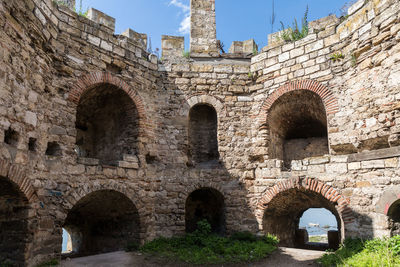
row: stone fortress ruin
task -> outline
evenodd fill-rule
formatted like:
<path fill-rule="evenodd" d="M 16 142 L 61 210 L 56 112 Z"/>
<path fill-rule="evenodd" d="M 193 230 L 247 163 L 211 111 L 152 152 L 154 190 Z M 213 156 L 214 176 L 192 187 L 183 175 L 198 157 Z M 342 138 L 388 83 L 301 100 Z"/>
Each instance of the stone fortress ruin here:
<path fill-rule="evenodd" d="M 46 260 L 61 257 L 62 228 L 70 233 L 74 255 L 88 255 L 123 249 L 128 242 L 145 242 L 160 236 L 171 236 L 194 230 L 199 219 L 208 218 L 214 231 L 220 233 L 249 230 L 254 233 L 273 233 L 279 237 L 283 246 L 296 247 L 304 245 L 305 233 L 299 227 L 299 219 L 308 208 L 326 208 L 334 214 L 338 223 L 338 231 L 329 233 L 330 247 L 348 237 L 372 237 L 399 234 L 400 227 L 400 2 L 396 0 L 360 0 L 349 9 L 349 14 L 342 22 L 333 15 L 310 23 L 310 33 L 306 38 L 292 43 L 280 42 L 271 35 L 269 44 L 257 55 L 252 55 L 256 47 L 253 41 L 235 42 L 227 54 L 220 54 L 216 37 L 215 0 L 191 0 L 191 35 L 190 58 L 183 57 L 184 38 L 171 36 L 162 36 L 162 60 L 146 52 L 147 37 L 130 29 L 120 35 L 114 34 L 116 20 L 92 8 L 86 19 L 69 9 L 76 3 L 64 0 L 61 6 L 50 0 L 1 0 L 0 6 L 0 262 L 7 259 L 20 266 L 32 266 Z M 342 60 L 331 60 L 333 54 L 344 55 Z"/>

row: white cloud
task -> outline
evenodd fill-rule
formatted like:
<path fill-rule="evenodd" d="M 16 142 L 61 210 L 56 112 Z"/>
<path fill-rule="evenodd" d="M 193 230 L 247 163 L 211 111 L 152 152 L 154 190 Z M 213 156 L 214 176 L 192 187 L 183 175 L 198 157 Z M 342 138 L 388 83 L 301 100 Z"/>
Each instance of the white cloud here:
<path fill-rule="evenodd" d="M 171 0 L 170 3 L 170 5 L 173 5 L 177 7 L 182 9 L 182 11 L 186 13 L 190 12 L 190 6 L 185 4 L 181 2 L 179 1 L 181 0 Z"/>
<path fill-rule="evenodd" d="M 190 19 L 190 15 L 191 14 L 187 15 L 181 23 L 180 25 L 179 32 L 182 34 L 189 34 L 190 32 L 190 28 L 191 24 L 190 26 L 191 21 Z"/>
<path fill-rule="evenodd" d="M 185 3 L 181 2 L 183 0 L 170 0 L 169 5 L 172 5 L 181 9 L 181 10 L 184 15 L 184 17 L 180 24 L 180 26 L 178 30 L 180 34 L 189 34 L 190 32 L 190 5 Z"/>

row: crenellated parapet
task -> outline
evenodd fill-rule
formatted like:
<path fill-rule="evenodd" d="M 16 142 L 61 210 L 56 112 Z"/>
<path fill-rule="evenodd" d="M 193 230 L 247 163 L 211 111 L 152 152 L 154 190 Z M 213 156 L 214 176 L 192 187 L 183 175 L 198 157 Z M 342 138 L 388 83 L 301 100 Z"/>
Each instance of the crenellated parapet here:
<path fill-rule="evenodd" d="M 115 32 L 115 18 L 112 17 L 94 8 L 90 8 L 88 11 L 87 16 L 87 18 L 101 25 L 103 25 L 109 29 L 111 34 Z"/>
<path fill-rule="evenodd" d="M 181 37 L 164 35 L 162 37 L 162 58 L 165 59 L 174 59 L 181 58 L 183 55 L 185 48 L 184 41 L 184 37 Z"/>
<path fill-rule="evenodd" d="M 241 41 L 234 41 L 231 46 L 229 50 L 229 53 L 234 54 L 247 54 L 245 55 L 253 54 L 257 54 L 258 52 L 258 47 L 254 40 L 255 39 L 249 39 L 251 40 Z"/>

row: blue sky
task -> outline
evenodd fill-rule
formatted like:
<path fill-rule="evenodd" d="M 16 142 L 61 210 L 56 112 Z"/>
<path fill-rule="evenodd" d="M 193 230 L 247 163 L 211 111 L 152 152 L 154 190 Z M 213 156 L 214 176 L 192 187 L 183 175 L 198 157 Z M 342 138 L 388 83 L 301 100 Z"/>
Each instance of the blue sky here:
<path fill-rule="evenodd" d="M 120 33 L 129 28 L 142 33 L 147 33 L 151 38 L 153 51 L 156 47 L 161 48 L 161 35 L 165 34 L 168 35 L 185 36 L 187 51 L 189 48 L 189 10 L 190 0 L 82 0 L 84 10 L 89 7 L 93 7 L 100 10 L 116 19 L 116 33 Z M 255 39 L 260 48 L 267 44 L 267 34 L 271 33 L 270 19 L 272 12 L 272 0 L 216 0 L 217 36 L 225 45 L 225 50 L 228 50 L 233 41 L 242 41 L 253 38 Z M 309 7 L 309 21 L 310 21 L 333 14 L 340 14 L 341 7 L 351 0 L 275 0 L 275 7 L 276 19 L 274 32 L 280 30 L 280 20 L 286 25 L 291 25 L 294 18 L 297 18 L 300 22 L 308 5 Z M 76 0 L 79 5 L 80 0 Z"/>

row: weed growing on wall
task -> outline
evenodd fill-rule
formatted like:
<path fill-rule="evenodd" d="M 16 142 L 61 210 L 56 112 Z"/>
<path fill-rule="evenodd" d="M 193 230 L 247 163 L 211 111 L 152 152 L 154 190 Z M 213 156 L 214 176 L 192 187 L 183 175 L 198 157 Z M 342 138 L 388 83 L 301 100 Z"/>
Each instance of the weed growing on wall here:
<path fill-rule="evenodd" d="M 332 54 L 330 58 L 333 62 L 339 61 L 345 58 L 345 57 L 342 53 L 338 52 L 333 54 Z"/>
<path fill-rule="evenodd" d="M 185 58 L 190 58 L 190 52 L 188 51 L 182 51 L 182 56 Z"/>
<path fill-rule="evenodd" d="M 82 0 L 80 0 L 79 7 L 78 11 L 77 9 L 76 12 L 78 15 L 86 18 L 88 14 L 89 9 L 88 9 L 85 11 L 83 11 L 83 7 Z"/>
<path fill-rule="evenodd" d="M 296 18 L 293 22 L 292 27 L 289 27 L 287 29 L 281 20 L 281 28 L 282 34 L 281 32 L 280 38 L 284 40 L 286 42 L 293 42 L 302 39 L 307 36 L 309 32 L 308 17 L 309 7 L 307 6 L 304 16 L 302 20 L 302 25 L 300 29 Z"/>

